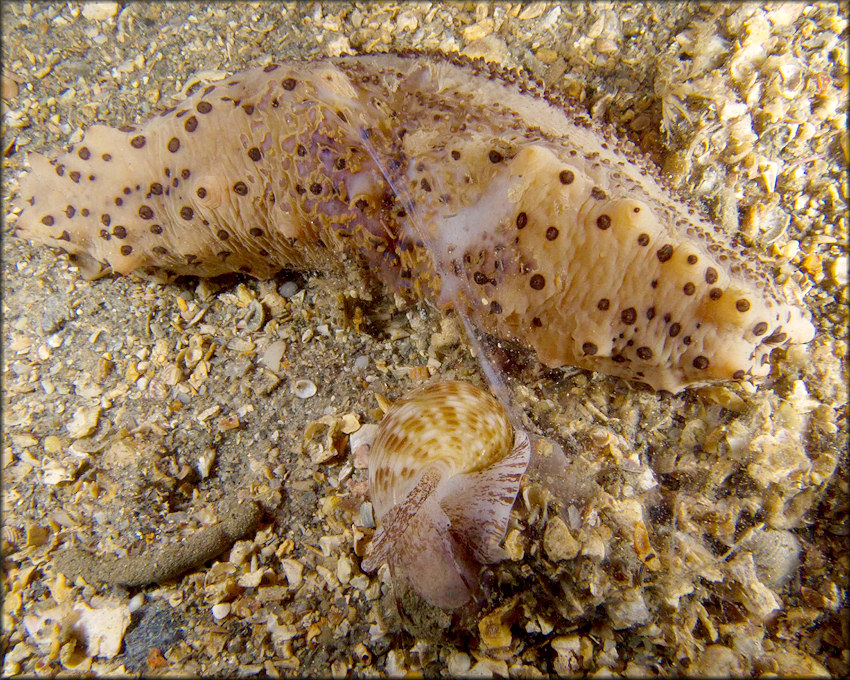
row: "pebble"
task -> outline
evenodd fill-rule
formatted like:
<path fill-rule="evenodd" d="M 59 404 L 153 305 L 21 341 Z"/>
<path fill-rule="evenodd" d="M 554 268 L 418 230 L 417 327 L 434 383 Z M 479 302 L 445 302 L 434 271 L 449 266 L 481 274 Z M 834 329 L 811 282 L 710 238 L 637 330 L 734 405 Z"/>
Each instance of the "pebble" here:
<path fill-rule="evenodd" d="M 278 291 L 281 296 L 285 298 L 290 298 L 298 292 L 299 288 L 298 284 L 294 281 L 286 281 L 279 287 Z"/>
<path fill-rule="evenodd" d="M 119 2 L 88 2 L 83 5 L 82 14 L 86 19 L 93 21 L 103 21 L 115 16 L 119 10 Z"/>
<path fill-rule="evenodd" d="M 231 610 L 231 603 L 220 603 L 213 606 L 211 611 L 213 616 L 216 620 L 221 620 L 225 618 L 230 614 Z"/>

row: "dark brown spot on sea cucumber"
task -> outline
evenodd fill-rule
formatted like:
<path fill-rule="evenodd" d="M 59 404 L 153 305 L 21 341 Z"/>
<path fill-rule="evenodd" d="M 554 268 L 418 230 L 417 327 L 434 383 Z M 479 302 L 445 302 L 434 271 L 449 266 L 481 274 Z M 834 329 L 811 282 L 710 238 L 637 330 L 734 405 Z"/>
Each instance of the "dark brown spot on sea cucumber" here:
<path fill-rule="evenodd" d="M 170 153 L 174 153 L 178 151 L 180 147 L 180 141 L 176 137 L 172 137 L 169 141 L 167 147 Z"/>
<path fill-rule="evenodd" d="M 189 206 L 184 206 L 180 208 L 180 213 L 181 218 L 188 221 L 193 219 L 194 215 L 194 210 Z"/>
<path fill-rule="evenodd" d="M 263 72 L 268 73 L 268 72 L 272 72 L 278 68 L 280 66 L 277 64 L 271 63 L 263 68 Z"/>
<path fill-rule="evenodd" d="M 296 86 L 296 80 L 293 78 L 287 78 L 282 81 L 282 86 L 285 90 L 290 91 L 294 90 Z"/>
<path fill-rule="evenodd" d="M 705 279 L 706 283 L 711 284 L 715 283 L 718 279 L 718 274 L 716 269 L 712 267 L 708 267 L 705 272 Z"/>
<path fill-rule="evenodd" d="M 296 148 L 296 152 L 299 157 L 305 157 L 307 153 L 307 151 L 303 144 L 299 144 Z"/>
<path fill-rule="evenodd" d="M 144 135 L 138 135 L 131 138 L 130 143 L 134 148 L 139 149 L 143 148 L 146 143 L 146 139 Z"/>
<path fill-rule="evenodd" d="M 460 152 L 456 150 L 452 150 L 451 152 L 451 156 L 453 160 L 459 160 L 461 156 Z"/>
<path fill-rule="evenodd" d="M 84 208 L 80 210 L 82 217 L 87 217 L 89 216 L 89 212 L 88 208 Z"/>
<path fill-rule="evenodd" d="M 163 192 L 163 188 L 161 184 L 157 182 L 153 182 L 149 188 L 149 192 L 153 195 L 161 195 Z"/>
<path fill-rule="evenodd" d="M 207 190 L 203 187 L 199 187 L 196 191 L 197 196 L 202 199 L 206 197 L 207 195 Z"/>
<path fill-rule="evenodd" d="M 537 290 L 542 290 L 545 286 L 545 278 L 540 274 L 534 274 L 531 278 L 529 283 L 532 289 Z"/>
<path fill-rule="evenodd" d="M 54 222 L 54 217 L 50 215 L 46 215 L 42 217 L 41 222 L 43 224 L 46 226 L 53 226 Z"/>
<path fill-rule="evenodd" d="M 111 239 L 111 234 L 105 229 L 101 229 L 99 233 L 101 238 L 107 241 Z"/>
<path fill-rule="evenodd" d="M 767 332 L 768 328 L 768 324 L 765 322 L 759 322 L 754 326 L 753 330 L 753 334 L 757 336 L 763 335 Z"/>
<path fill-rule="evenodd" d="M 483 285 L 487 283 L 489 278 L 480 271 L 474 272 L 473 279 L 477 285 Z"/>
<path fill-rule="evenodd" d="M 347 164 L 346 159 L 341 157 L 335 160 L 335 168 L 338 170 L 343 170 L 346 168 Z"/>
<path fill-rule="evenodd" d="M 91 155 L 89 149 L 86 147 L 81 147 L 78 152 L 78 156 L 83 160 L 89 160 Z"/>
<path fill-rule="evenodd" d="M 504 159 L 501 153 L 495 150 L 491 150 L 488 155 L 490 162 L 495 164 L 500 162 Z"/>
<path fill-rule="evenodd" d="M 600 201 L 607 198 L 607 194 L 603 190 L 598 187 L 593 187 L 591 191 L 591 197 L 596 200 Z"/>
<path fill-rule="evenodd" d="M 207 114 L 211 111 L 213 107 L 208 101 L 202 100 L 196 106 L 197 111 L 203 114 Z"/>
<path fill-rule="evenodd" d="M 671 338 L 678 336 L 681 330 L 681 324 L 674 322 L 670 327 L 668 333 Z"/>
<path fill-rule="evenodd" d="M 70 242 L 70 236 L 68 231 L 67 230 L 63 230 L 63 231 L 57 239 L 59 240 L 63 240 L 69 242 Z"/>
<path fill-rule="evenodd" d="M 185 130 L 190 133 L 195 131 L 198 125 L 198 121 L 195 116 L 191 116 L 185 121 L 184 126 Z"/>
<path fill-rule="evenodd" d="M 527 214 L 524 212 L 520 212 L 517 216 L 516 221 L 516 225 L 517 229 L 522 229 L 526 226 L 528 221 Z"/>
<path fill-rule="evenodd" d="M 697 263 L 698 261 L 698 257 L 693 254 L 689 254 L 686 259 L 687 263 L 693 265 Z"/>
<path fill-rule="evenodd" d="M 601 214 L 596 220 L 596 225 L 599 229 L 603 230 L 607 230 L 611 225 L 611 218 L 606 214 Z"/>
<path fill-rule="evenodd" d="M 256 162 L 260 160 L 262 156 L 261 152 L 258 147 L 251 147 L 247 152 L 251 160 Z"/>
<path fill-rule="evenodd" d="M 152 249 L 153 253 L 157 255 L 162 256 L 166 255 L 168 253 L 167 249 L 162 246 L 154 246 Z"/>
<path fill-rule="evenodd" d="M 69 205 L 66 208 L 65 213 L 66 217 L 70 219 L 74 216 L 75 212 L 75 208 L 73 206 Z"/>
<path fill-rule="evenodd" d="M 648 360 L 652 358 L 653 354 L 652 350 L 648 347 L 645 346 L 637 347 L 636 354 L 640 359 L 644 360 Z"/>
<path fill-rule="evenodd" d="M 491 314 L 495 314 L 497 315 L 502 313 L 502 307 L 500 303 L 496 301 L 492 301 L 490 304 L 489 310 Z"/>
<path fill-rule="evenodd" d="M 723 291 L 719 288 L 714 287 L 709 292 L 709 298 L 714 301 L 718 300 L 723 296 Z"/>
<path fill-rule="evenodd" d="M 777 344 L 782 342 L 786 340 L 787 334 L 780 332 L 778 328 L 775 332 L 763 340 L 763 343 L 768 344 Z"/>
<path fill-rule="evenodd" d="M 610 307 L 610 300 L 605 298 L 601 298 L 597 304 L 597 308 L 600 310 L 604 311 L 609 309 Z"/>
<path fill-rule="evenodd" d="M 590 342 L 585 342 L 582 346 L 582 350 L 585 355 L 595 355 L 598 351 L 598 347 L 594 343 Z"/>
<path fill-rule="evenodd" d="M 311 184 L 310 189 L 310 190 L 313 194 L 317 195 L 321 194 L 322 190 L 322 185 L 318 182 Z"/>
<path fill-rule="evenodd" d="M 260 228 L 256 227 L 254 227 L 249 230 L 250 235 L 256 237 L 261 237 L 264 235 L 264 231 Z"/>
<path fill-rule="evenodd" d="M 426 192 L 430 192 L 431 190 L 431 186 L 427 179 L 423 178 L 420 183 L 421 188 Z"/>
<path fill-rule="evenodd" d="M 247 195 L 248 191 L 247 185 L 244 182 L 240 181 L 234 184 L 233 189 L 236 194 L 243 196 Z"/>
<path fill-rule="evenodd" d="M 732 374 L 732 378 L 736 380 L 743 380 L 745 376 L 745 371 L 741 370 L 737 370 Z"/>
<path fill-rule="evenodd" d="M 103 161 L 108 162 L 112 160 L 112 155 L 108 153 L 103 153 L 101 157 Z"/>
<path fill-rule="evenodd" d="M 559 179 L 560 183 L 564 185 L 568 185 L 572 183 L 575 179 L 574 173 L 570 170 L 562 170 L 559 174 Z"/>
<path fill-rule="evenodd" d="M 153 218 L 154 214 L 153 210 L 149 206 L 143 205 L 139 208 L 138 214 L 143 220 L 148 220 Z"/>
<path fill-rule="evenodd" d="M 630 307 L 626 309 L 621 312 L 621 319 L 624 324 L 630 325 L 634 323 L 637 319 L 637 313 L 635 309 Z"/>
<path fill-rule="evenodd" d="M 111 218 L 109 214 L 103 214 L 100 216 L 100 220 L 103 225 L 108 227 L 109 226 L 111 222 Z"/>
<path fill-rule="evenodd" d="M 242 107 L 244 111 L 247 115 L 252 115 L 254 111 L 254 105 L 252 104 L 243 104 Z"/>
<path fill-rule="evenodd" d="M 652 320 L 655 316 L 656 315 L 655 308 L 651 307 L 647 309 L 646 313 L 646 317 L 648 320 Z"/>
<path fill-rule="evenodd" d="M 116 238 L 123 239 L 127 237 L 127 231 L 125 227 L 121 225 L 116 225 L 113 229 L 112 233 Z"/>
<path fill-rule="evenodd" d="M 709 360 L 704 356 L 697 356 L 692 363 L 695 368 L 700 369 L 704 369 L 708 368 L 709 364 Z"/>
<path fill-rule="evenodd" d="M 642 233 L 637 237 L 637 242 L 639 246 L 646 246 L 650 243 L 650 238 L 648 234 Z"/>
<path fill-rule="evenodd" d="M 673 254 L 673 245 L 667 244 L 660 248 L 657 252 L 657 257 L 660 262 L 666 262 L 670 260 Z"/>
<path fill-rule="evenodd" d="M 71 171 L 69 174 L 70 179 L 75 183 L 79 183 L 80 178 L 81 174 L 77 171 Z"/>
<path fill-rule="evenodd" d="M 120 253 L 125 256 L 129 256 L 132 252 L 132 246 L 128 245 L 123 245 L 120 249 Z"/>
<path fill-rule="evenodd" d="M 542 322 L 540 318 L 538 317 L 533 317 L 532 321 L 532 325 L 537 328 L 542 327 Z"/>
<path fill-rule="evenodd" d="M 743 298 L 736 301 L 735 306 L 738 311 L 742 313 L 747 312 L 750 308 L 750 302 L 746 299 Z"/>
<path fill-rule="evenodd" d="M 546 240 L 552 241 L 557 238 L 559 234 L 559 230 L 553 226 L 549 226 L 546 232 Z"/>
<path fill-rule="evenodd" d="M 64 175 L 65 171 L 65 167 L 63 164 L 59 164 L 55 169 L 56 174 L 60 177 Z"/>
<path fill-rule="evenodd" d="M 695 284 L 691 282 L 687 282 L 683 287 L 683 291 L 685 295 L 690 296 L 695 293 Z"/>

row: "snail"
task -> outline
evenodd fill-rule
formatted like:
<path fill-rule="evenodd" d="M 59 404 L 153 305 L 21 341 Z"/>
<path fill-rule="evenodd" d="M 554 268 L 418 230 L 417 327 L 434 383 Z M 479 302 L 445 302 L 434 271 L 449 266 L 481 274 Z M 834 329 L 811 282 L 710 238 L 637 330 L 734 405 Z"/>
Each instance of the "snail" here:
<path fill-rule="evenodd" d="M 454 610 L 483 595 L 480 574 L 482 565 L 495 563 L 508 557 L 500 544 L 505 535 L 509 515 L 530 459 L 531 446 L 528 434 L 512 428 L 503 406 L 486 391 L 464 382 L 441 382 L 420 387 L 393 405 L 381 422 L 371 448 L 368 463 L 370 492 L 378 527 L 362 566 L 365 571 L 373 571 L 386 562 L 390 567 L 394 588 L 405 582 L 431 606 Z"/>

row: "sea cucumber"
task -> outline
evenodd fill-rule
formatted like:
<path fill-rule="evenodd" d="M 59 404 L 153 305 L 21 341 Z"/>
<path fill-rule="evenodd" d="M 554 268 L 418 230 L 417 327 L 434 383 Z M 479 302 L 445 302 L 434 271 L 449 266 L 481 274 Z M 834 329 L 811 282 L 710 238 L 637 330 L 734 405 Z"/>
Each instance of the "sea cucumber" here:
<path fill-rule="evenodd" d="M 546 366 L 576 365 L 675 392 L 689 385 L 766 376 L 772 349 L 810 341 L 815 331 L 795 286 L 777 284 L 768 263 L 738 244 L 665 186 L 656 168 L 629 143 L 589 119 L 529 76 L 449 55 L 405 53 L 270 64 L 205 87 L 138 127 L 91 126 L 80 143 L 54 159 L 31 154 L 32 172 L 21 181 L 17 235 L 62 249 L 93 275 L 104 270 L 167 279 L 177 275 L 213 276 L 234 271 L 269 278 L 284 267 L 339 268 L 350 262 L 370 267 L 394 290 L 423 297 L 445 307 L 461 307 L 483 331 L 531 347 Z"/>

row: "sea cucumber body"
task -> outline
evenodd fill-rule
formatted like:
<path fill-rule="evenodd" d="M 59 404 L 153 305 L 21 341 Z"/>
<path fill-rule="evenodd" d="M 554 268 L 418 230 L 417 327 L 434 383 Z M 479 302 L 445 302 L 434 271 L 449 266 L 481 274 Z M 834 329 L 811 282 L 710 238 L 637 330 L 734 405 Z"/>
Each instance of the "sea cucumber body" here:
<path fill-rule="evenodd" d="M 539 83 L 495 67 L 437 55 L 374 55 L 268 65 L 207 87 L 139 127 L 120 130 L 94 125 L 71 151 L 52 160 L 32 155 L 33 172 L 22 181 L 18 235 L 64 249 L 85 266 L 166 279 L 179 274 L 213 276 L 233 271 L 268 278 L 285 266 L 331 268 L 352 264 L 369 266 L 393 289 L 422 296 L 444 306 L 464 306 L 483 331 L 530 346 L 547 366 L 577 365 L 676 392 L 689 384 L 764 376 L 772 348 L 811 340 L 814 328 L 792 292 L 775 284 L 770 268 L 666 189 L 655 168 L 631 147 L 543 92 Z"/>

